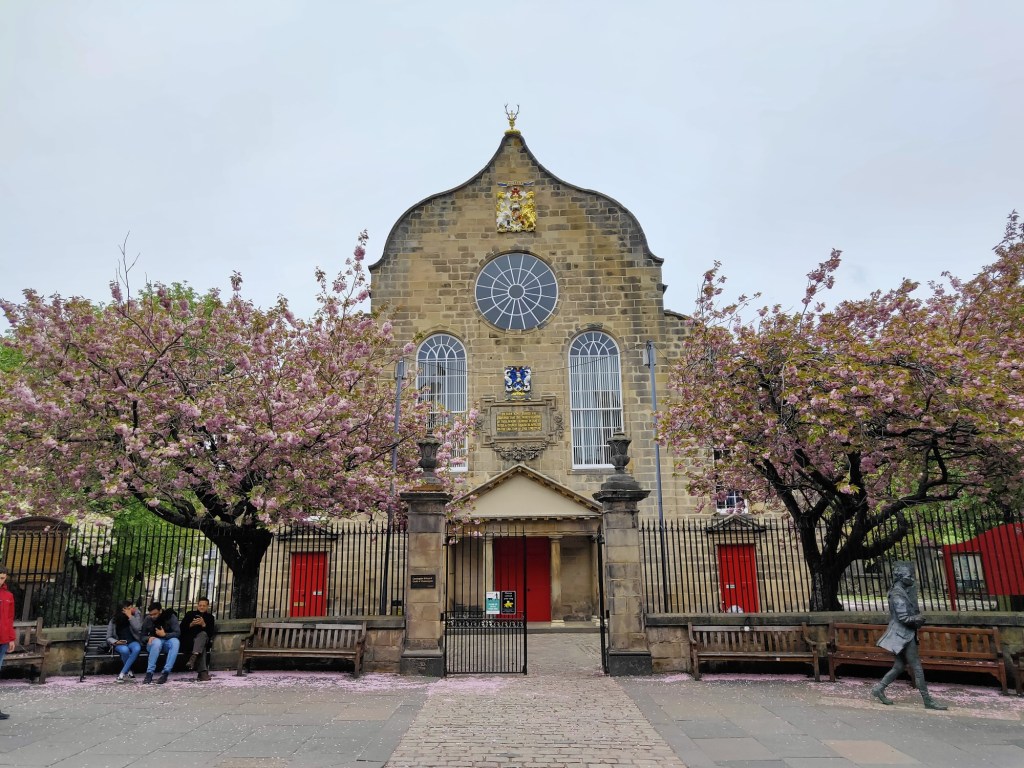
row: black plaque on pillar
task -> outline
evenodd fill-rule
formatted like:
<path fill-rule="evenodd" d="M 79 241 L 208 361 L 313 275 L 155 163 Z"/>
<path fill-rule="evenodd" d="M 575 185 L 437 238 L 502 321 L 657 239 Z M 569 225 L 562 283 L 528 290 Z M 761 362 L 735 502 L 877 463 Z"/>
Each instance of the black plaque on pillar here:
<path fill-rule="evenodd" d="M 410 577 L 410 587 L 413 589 L 432 589 L 436 588 L 436 574 L 412 574 Z"/>

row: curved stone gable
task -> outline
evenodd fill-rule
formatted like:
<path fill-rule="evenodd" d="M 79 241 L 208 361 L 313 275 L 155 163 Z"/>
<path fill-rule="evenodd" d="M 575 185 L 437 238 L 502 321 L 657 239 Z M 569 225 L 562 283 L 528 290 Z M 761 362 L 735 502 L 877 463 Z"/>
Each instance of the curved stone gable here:
<path fill-rule="evenodd" d="M 518 133 L 505 134 L 496 153 L 482 170 L 464 184 L 426 199 L 409 209 L 391 229 L 381 259 L 371 266 L 374 307 L 387 309 L 398 323 L 415 318 L 416 336 L 430 330 L 448 330 L 466 341 L 463 328 L 479 320 L 487 329 L 498 331 L 475 316 L 474 297 L 475 280 L 481 268 L 494 257 L 512 251 L 524 251 L 542 259 L 556 272 L 560 288 L 558 307 L 548 324 L 560 325 L 559 348 L 568 336 L 594 324 L 606 324 L 616 317 L 624 322 L 612 332 L 628 343 L 663 327 L 661 260 L 650 253 L 645 236 L 635 217 L 614 199 L 596 192 L 575 187 L 555 177 L 537 161 Z M 498 232 L 496 211 L 497 193 L 501 182 L 530 182 L 536 206 L 536 231 Z"/>
<path fill-rule="evenodd" d="M 381 258 L 369 267 L 371 274 L 384 267 L 395 257 L 419 252 L 425 225 L 433 231 L 465 230 L 470 219 L 478 221 L 481 207 L 487 212 L 493 211 L 496 203 L 497 182 L 533 181 L 537 199 L 538 223 L 535 235 L 553 234 L 571 227 L 583 232 L 591 229 L 595 235 L 618 236 L 620 247 L 657 266 L 663 262 L 649 250 L 645 234 L 635 216 L 616 200 L 605 194 L 573 185 L 557 177 L 540 164 L 519 133 L 506 133 L 494 155 L 480 171 L 461 185 L 430 196 L 412 206 L 400 216 L 387 236 Z M 487 232 L 497 234 L 513 234 L 499 233 L 493 225 Z"/>

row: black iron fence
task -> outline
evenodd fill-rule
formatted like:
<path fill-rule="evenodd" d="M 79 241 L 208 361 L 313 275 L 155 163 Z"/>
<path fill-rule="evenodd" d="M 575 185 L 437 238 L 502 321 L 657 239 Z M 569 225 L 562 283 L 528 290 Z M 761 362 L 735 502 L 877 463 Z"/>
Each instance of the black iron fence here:
<path fill-rule="evenodd" d="M 107 621 L 118 602 L 130 599 L 141 606 L 155 600 L 182 613 L 192 607 L 200 595 L 208 596 L 217 617 L 232 618 L 231 595 L 233 576 L 216 547 L 199 531 L 166 527 L 157 529 L 122 526 L 62 526 L 39 530 L 19 530 L 14 525 L 0 527 L 0 561 L 7 567 L 19 618 L 32 619 L 42 616 L 46 626 L 73 626 Z M 328 523 L 278 529 L 261 565 L 257 606 L 258 617 L 401 615 L 404 611 L 407 534 L 384 523 Z"/>
<path fill-rule="evenodd" d="M 811 578 L 794 524 L 789 518 L 738 515 L 670 521 L 661 526 L 654 522 L 640 523 L 645 596 L 648 613 L 790 612 L 811 610 Z M 838 599 L 846 611 L 886 611 L 893 563 L 906 560 L 914 563 L 921 607 L 925 610 L 991 611 L 1024 611 L 1024 515 L 981 508 L 926 508 L 907 515 L 908 533 L 880 557 L 855 561 L 840 578 Z M 818 530 L 819 542 L 824 535 L 823 528 Z"/>

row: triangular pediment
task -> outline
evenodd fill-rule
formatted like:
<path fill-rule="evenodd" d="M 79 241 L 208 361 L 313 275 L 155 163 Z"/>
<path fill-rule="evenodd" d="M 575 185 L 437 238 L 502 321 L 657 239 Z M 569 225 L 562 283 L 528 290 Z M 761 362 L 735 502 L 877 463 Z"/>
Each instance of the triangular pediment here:
<path fill-rule="evenodd" d="M 473 506 L 472 517 L 489 520 L 502 519 L 555 519 L 596 518 L 600 516 L 600 505 L 569 488 L 522 464 L 518 464 L 483 483 L 468 494 L 476 497 Z"/>
<path fill-rule="evenodd" d="M 766 526 L 756 522 L 750 514 L 735 514 L 726 516 L 715 522 L 708 524 L 706 531 L 709 533 L 740 532 L 753 533 L 762 533 L 767 530 Z"/>

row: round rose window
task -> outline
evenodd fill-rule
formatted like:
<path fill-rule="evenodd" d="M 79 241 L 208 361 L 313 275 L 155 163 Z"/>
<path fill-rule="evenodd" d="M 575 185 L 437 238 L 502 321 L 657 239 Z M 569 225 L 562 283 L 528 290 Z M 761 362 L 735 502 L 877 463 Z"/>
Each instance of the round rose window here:
<path fill-rule="evenodd" d="M 477 279 L 475 296 L 478 309 L 487 321 L 504 330 L 528 330 L 538 327 L 548 320 L 555 308 L 558 293 L 556 279 L 550 267 L 538 258 L 526 253 L 509 253 L 498 257 L 485 265 Z"/>

